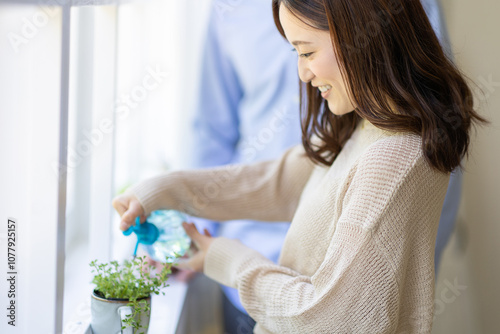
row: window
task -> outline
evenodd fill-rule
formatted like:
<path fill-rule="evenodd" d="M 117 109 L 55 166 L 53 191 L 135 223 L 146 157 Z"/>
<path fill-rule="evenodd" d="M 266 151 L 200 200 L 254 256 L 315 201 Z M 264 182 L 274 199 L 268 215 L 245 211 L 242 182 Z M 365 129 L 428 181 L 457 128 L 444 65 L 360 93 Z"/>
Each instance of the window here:
<path fill-rule="evenodd" d="M 189 90 L 196 78 L 202 31 L 210 3 L 203 4 L 193 1 L 177 1 L 47 0 L 43 6 L 37 0 L 0 1 L 0 127 L 2 163 L 0 167 L 0 219 L 15 218 L 17 223 L 16 264 L 16 328 L 21 332 L 60 333 L 91 291 L 89 264 L 91 259 L 123 258 L 131 254 L 131 241 L 121 235 L 117 227 L 118 217 L 111 206 L 111 199 L 119 192 L 138 180 L 170 168 L 179 168 L 182 160 L 182 139 L 187 130 L 190 95 Z M 6 257 L 6 228 L 0 230 L 2 262 Z M 2 305 L 7 305 L 7 282 L 1 280 Z M 12 330 L 3 320 L 0 324 L 0 333 Z"/>

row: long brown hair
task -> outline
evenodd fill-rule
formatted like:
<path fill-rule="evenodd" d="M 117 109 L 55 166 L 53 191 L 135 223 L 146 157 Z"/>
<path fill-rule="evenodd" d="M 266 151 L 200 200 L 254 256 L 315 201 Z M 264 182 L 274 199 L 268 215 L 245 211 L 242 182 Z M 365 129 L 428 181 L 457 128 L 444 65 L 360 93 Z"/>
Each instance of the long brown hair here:
<path fill-rule="evenodd" d="M 461 164 L 462 158 L 467 154 L 469 143 L 469 132 L 472 122 L 489 123 L 476 113 L 473 106 L 473 95 L 462 75 L 445 54 L 419 0 L 273 0 L 272 5 L 275 24 L 282 36 L 286 38 L 279 19 L 279 5 L 283 5 L 305 24 L 320 30 L 329 31 L 349 96 L 357 107 L 353 112 L 339 116 L 332 113 L 318 90 L 309 83 L 301 83 L 300 96 L 300 107 L 302 116 L 302 141 L 307 154 L 314 162 L 330 166 L 363 117 L 377 127 L 391 131 L 408 132 L 421 136 L 423 152 L 430 165 L 442 172 L 450 172 Z M 313 135 L 318 136 L 322 143 L 316 145 L 310 141 Z M 304 105 L 303 92 L 307 92 L 307 105 Z"/>

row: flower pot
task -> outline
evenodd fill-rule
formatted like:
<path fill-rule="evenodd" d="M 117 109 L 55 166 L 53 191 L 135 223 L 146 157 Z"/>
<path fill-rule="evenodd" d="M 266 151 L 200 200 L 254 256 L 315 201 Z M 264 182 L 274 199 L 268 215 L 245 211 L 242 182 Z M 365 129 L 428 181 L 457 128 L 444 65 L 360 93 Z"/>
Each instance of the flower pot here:
<path fill-rule="evenodd" d="M 131 327 L 127 327 L 122 331 L 122 326 L 126 326 L 124 322 L 127 314 L 132 314 L 133 312 L 132 308 L 126 305 L 130 302 L 126 299 L 105 299 L 98 295 L 94 289 L 91 299 L 91 326 L 93 334 L 126 334 L 147 333 L 147 328 L 149 324 L 150 316 L 150 311 L 144 312 L 140 315 L 140 319 L 136 318 L 139 323 L 140 320 L 141 327 L 137 332 Z M 137 300 L 146 300 L 150 309 L 151 306 L 151 296 Z"/>

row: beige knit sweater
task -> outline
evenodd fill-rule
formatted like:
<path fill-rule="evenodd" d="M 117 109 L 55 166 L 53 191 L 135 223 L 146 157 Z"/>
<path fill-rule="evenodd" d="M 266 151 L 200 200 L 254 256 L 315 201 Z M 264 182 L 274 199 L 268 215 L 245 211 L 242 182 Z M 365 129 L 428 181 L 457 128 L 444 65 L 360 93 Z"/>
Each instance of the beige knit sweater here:
<path fill-rule="evenodd" d="M 218 282 L 238 289 L 242 304 L 257 323 L 253 333 L 370 333 L 430 333 L 433 316 L 434 270 L 434 246 L 440 214 L 450 175 L 434 171 L 424 159 L 420 139 L 417 135 L 385 132 L 363 119 L 331 167 L 315 166 L 305 155 L 301 145 L 290 149 L 279 159 L 250 165 L 236 165 L 206 170 L 170 172 L 144 181 L 131 188 L 149 215 L 152 210 L 170 208 L 215 220 L 251 219 L 267 221 L 292 221 L 284 243 L 278 265 L 238 241 L 220 237 L 215 239 L 207 253 L 204 268 L 205 274 Z"/>

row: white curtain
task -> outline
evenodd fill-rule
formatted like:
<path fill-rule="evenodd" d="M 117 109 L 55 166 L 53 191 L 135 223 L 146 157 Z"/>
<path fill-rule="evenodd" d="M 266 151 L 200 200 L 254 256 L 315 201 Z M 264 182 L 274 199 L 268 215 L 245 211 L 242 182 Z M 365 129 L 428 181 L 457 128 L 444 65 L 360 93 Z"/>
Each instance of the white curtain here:
<path fill-rule="evenodd" d="M 51 1 L 52 7 L 42 7 L 34 0 L 18 5 L 0 0 L 0 220 L 1 262 L 7 260 L 7 217 L 17 220 L 16 261 L 16 301 L 18 320 L 15 330 L 19 333 L 54 333 L 61 325 L 60 314 L 64 314 L 64 323 L 68 322 L 91 292 L 89 260 L 97 258 L 101 260 L 120 259 L 130 254 L 131 241 L 122 236 L 117 226 L 118 217 L 111 206 L 111 199 L 129 185 L 146 177 L 181 165 L 184 139 L 188 136 L 193 84 L 197 79 L 202 38 L 210 1 L 174 0 L 124 1 L 117 5 L 113 1 L 73 2 L 78 5 L 71 8 L 70 45 L 69 96 L 69 120 L 63 132 L 68 131 L 68 141 L 63 150 L 67 156 L 67 184 L 65 202 L 59 195 L 58 164 L 61 134 L 60 121 L 61 99 L 66 87 L 61 87 L 63 25 L 61 5 L 68 1 Z M 64 207 L 66 220 L 62 231 L 67 245 L 58 254 L 56 244 L 61 239 L 57 214 Z M 1 305 L 9 304 L 6 279 L 0 281 Z M 61 281 L 64 285 L 64 312 L 55 294 Z M 15 333 L 5 320 L 0 325 L 1 333 Z M 63 272 L 65 276 L 57 281 L 57 275 Z"/>

